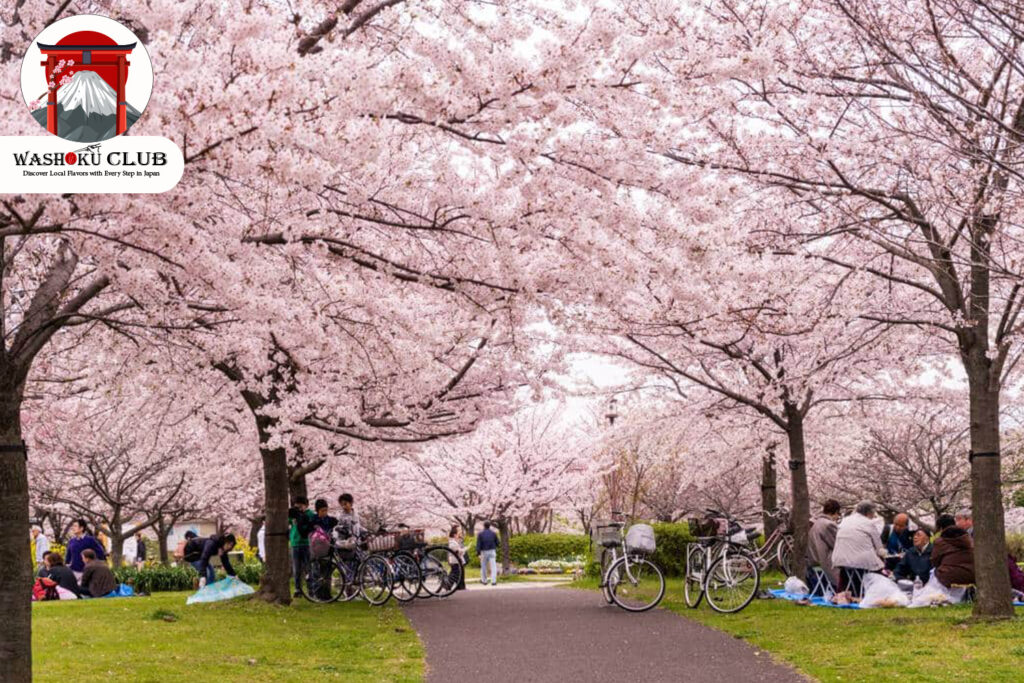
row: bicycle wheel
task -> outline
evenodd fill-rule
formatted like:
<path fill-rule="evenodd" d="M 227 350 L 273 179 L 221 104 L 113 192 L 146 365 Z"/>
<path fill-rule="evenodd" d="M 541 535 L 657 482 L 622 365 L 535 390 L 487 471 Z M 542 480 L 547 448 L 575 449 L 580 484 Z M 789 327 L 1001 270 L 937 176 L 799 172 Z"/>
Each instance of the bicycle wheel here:
<path fill-rule="evenodd" d="M 311 602 L 324 604 L 337 601 L 345 592 L 348 582 L 342 568 L 329 557 L 312 559 L 307 567 L 304 584 L 300 589 L 303 596 Z"/>
<path fill-rule="evenodd" d="M 608 604 L 613 604 L 613 599 L 608 586 L 611 581 L 617 580 L 617 577 L 610 577 L 607 569 L 619 559 L 615 548 L 606 548 L 602 549 L 601 560 L 601 587 L 603 596 Z"/>
<path fill-rule="evenodd" d="M 704 588 L 708 604 L 716 611 L 722 613 L 735 613 L 746 607 L 754 599 L 759 587 L 759 571 L 756 563 L 749 555 L 741 553 L 729 553 L 715 561 L 709 569 Z"/>
<path fill-rule="evenodd" d="M 392 594 L 399 602 L 410 602 L 416 597 L 421 588 L 422 578 L 418 562 L 412 554 L 407 551 L 400 551 L 391 558 L 393 573 L 393 583 Z"/>
<path fill-rule="evenodd" d="M 393 580 L 393 572 L 390 564 L 384 557 L 377 555 L 369 555 L 361 564 L 356 576 L 356 582 L 359 588 L 360 595 L 371 605 L 378 606 L 385 604 L 392 594 Z"/>
<path fill-rule="evenodd" d="M 777 549 L 777 561 L 779 567 L 788 578 L 792 573 L 792 563 L 794 542 L 791 535 L 784 535 Z"/>
<path fill-rule="evenodd" d="M 703 583 L 705 574 L 704 569 L 704 556 L 703 549 L 690 543 L 687 547 L 686 568 L 683 590 L 685 604 L 692 609 L 698 607 L 704 595 Z"/>
<path fill-rule="evenodd" d="M 652 562 L 638 556 L 623 557 L 610 568 L 609 573 L 615 575 L 617 579 L 614 583 L 610 583 L 607 589 L 616 605 L 630 612 L 643 612 L 651 609 L 659 604 L 665 594 L 665 581 L 661 570 Z"/>
<path fill-rule="evenodd" d="M 464 567 L 458 555 L 448 547 L 439 545 L 426 548 L 425 554 L 420 563 L 420 567 L 423 578 L 423 588 L 429 595 L 441 598 L 448 597 L 454 593 L 462 583 L 464 575 Z"/>

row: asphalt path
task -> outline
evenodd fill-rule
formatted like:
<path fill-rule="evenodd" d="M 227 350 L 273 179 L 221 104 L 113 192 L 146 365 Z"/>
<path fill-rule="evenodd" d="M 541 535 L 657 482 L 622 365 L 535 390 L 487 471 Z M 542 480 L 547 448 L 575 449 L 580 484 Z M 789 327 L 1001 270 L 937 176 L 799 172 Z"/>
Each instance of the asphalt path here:
<path fill-rule="evenodd" d="M 414 601 L 404 610 L 426 647 L 427 682 L 492 683 L 514 682 L 559 683 L 684 681 L 688 683 L 753 681 L 775 683 L 806 683 L 807 679 L 742 641 L 662 609 L 634 615 L 604 604 L 598 592 L 540 585 L 508 584 L 508 589 L 487 587 L 458 593 L 444 600 Z"/>

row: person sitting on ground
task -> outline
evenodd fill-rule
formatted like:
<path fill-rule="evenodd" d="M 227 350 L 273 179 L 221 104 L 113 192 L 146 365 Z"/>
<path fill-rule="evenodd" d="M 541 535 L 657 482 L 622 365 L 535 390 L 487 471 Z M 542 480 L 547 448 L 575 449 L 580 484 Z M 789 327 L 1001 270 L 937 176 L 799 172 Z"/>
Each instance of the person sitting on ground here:
<path fill-rule="evenodd" d="M 854 598 L 862 596 L 862 582 L 864 574 L 868 572 L 877 572 L 883 569 L 884 565 L 882 558 L 886 553 L 881 541 L 880 535 L 874 521 L 878 512 L 875 504 L 869 501 L 863 501 L 856 506 L 855 511 L 839 523 L 831 562 L 839 570 L 840 580 L 840 591 L 848 591 Z"/>
<path fill-rule="evenodd" d="M 97 559 L 96 553 L 91 549 L 87 549 L 82 552 L 82 556 L 85 561 L 85 565 L 81 583 L 81 594 L 90 597 L 104 597 L 117 589 L 117 580 L 105 561 Z"/>
<path fill-rule="evenodd" d="M 338 519 L 329 514 L 329 505 L 325 499 L 317 499 L 315 502 L 315 516 L 313 520 L 313 525 L 323 530 L 329 535 L 338 523 Z"/>
<path fill-rule="evenodd" d="M 899 563 L 900 556 L 914 546 L 912 533 L 909 528 L 909 518 L 907 514 L 901 513 L 895 515 L 892 525 L 887 525 L 883 533 L 882 539 L 886 546 L 888 556 L 885 560 L 885 568 L 892 572 Z"/>
<path fill-rule="evenodd" d="M 46 565 L 46 572 L 45 577 L 51 579 L 60 587 L 73 592 L 77 597 L 81 593 L 79 585 L 71 569 L 65 566 L 63 556 L 58 552 L 52 551 L 47 554 L 45 559 Z"/>
<path fill-rule="evenodd" d="M 194 567 L 200 575 L 201 587 L 213 583 L 215 579 L 215 572 L 210 562 L 214 555 L 219 556 L 222 566 L 228 576 L 235 576 L 235 572 L 230 562 L 229 553 L 234 549 L 236 542 L 235 536 L 231 533 L 222 535 L 213 535 L 208 538 L 194 537 L 186 543 L 184 559 Z"/>
<path fill-rule="evenodd" d="M 840 505 L 837 500 L 829 499 L 823 505 L 822 512 L 813 519 L 808 538 L 808 557 L 807 584 L 812 590 L 814 595 L 820 595 L 829 590 L 835 592 L 839 584 L 839 577 L 831 558 L 835 544 L 837 531 L 837 522 L 840 516 Z M 821 584 L 819 584 L 813 567 L 819 567 L 823 573 Z"/>
<path fill-rule="evenodd" d="M 962 529 L 968 533 L 973 539 L 973 519 L 972 510 L 965 508 L 956 512 L 954 516 L 954 520 L 957 527 Z"/>
<path fill-rule="evenodd" d="M 957 585 L 973 584 L 975 580 L 974 570 L 973 541 L 967 530 L 956 525 L 955 518 L 949 515 L 940 515 L 936 525 L 940 536 L 934 541 L 931 557 L 931 563 L 938 581 L 947 588 Z"/>
<path fill-rule="evenodd" d="M 923 529 L 918 528 L 913 534 L 913 546 L 906 551 L 894 569 L 894 575 L 896 579 L 919 580 L 926 584 L 930 577 L 932 547 L 929 534 Z"/>

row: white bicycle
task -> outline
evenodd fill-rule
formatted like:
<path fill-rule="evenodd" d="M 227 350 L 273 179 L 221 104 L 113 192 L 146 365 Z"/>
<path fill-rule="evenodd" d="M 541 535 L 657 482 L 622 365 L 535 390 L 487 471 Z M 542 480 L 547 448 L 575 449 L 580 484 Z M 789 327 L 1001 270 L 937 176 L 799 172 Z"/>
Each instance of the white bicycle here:
<path fill-rule="evenodd" d="M 666 584 L 662 571 L 656 564 L 637 552 L 630 552 L 623 531 L 625 524 L 619 520 L 594 527 L 603 548 L 601 562 L 601 580 L 600 587 L 607 602 L 630 612 L 644 612 L 656 607 L 664 597 Z M 613 517 L 622 517 L 621 513 L 613 512 Z"/>

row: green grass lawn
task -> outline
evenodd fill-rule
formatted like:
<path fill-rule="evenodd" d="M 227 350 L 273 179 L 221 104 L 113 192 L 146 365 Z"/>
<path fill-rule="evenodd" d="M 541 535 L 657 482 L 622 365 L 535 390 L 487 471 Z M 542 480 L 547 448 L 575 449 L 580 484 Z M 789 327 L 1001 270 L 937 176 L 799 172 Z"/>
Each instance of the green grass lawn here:
<path fill-rule="evenodd" d="M 359 601 L 318 606 L 301 599 L 286 609 L 244 599 L 220 603 L 185 606 L 189 593 L 158 593 L 150 597 L 33 604 L 34 681 L 87 682 L 108 680 L 142 682 L 185 680 L 306 682 L 320 680 L 372 681 L 418 681 L 422 679 L 424 653 L 417 636 L 393 601 L 383 608 L 373 608 Z"/>
<path fill-rule="evenodd" d="M 671 579 L 662 606 L 687 617 L 745 640 L 820 681 L 970 681 L 1024 681 L 1024 619 L 991 623 L 974 622 L 968 605 L 938 608 L 846 610 L 798 606 L 785 600 L 756 600 L 742 612 L 732 615 L 715 614 L 703 601 L 697 610 L 689 610 L 683 601 L 681 580 Z M 597 580 L 587 580 L 572 585 L 596 589 Z"/>

